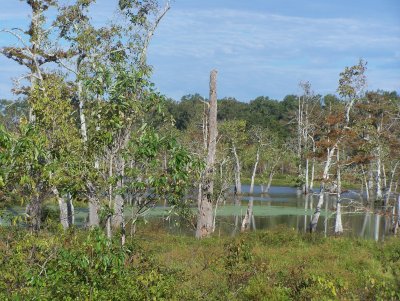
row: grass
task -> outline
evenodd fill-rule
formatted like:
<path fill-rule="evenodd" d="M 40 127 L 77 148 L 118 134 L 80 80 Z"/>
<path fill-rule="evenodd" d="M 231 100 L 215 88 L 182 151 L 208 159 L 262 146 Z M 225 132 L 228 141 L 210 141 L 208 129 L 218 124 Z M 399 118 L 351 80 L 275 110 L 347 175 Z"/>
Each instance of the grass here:
<path fill-rule="evenodd" d="M 65 233 L 55 229 L 34 235 L 20 229 L 0 228 L 0 263 L 2 270 L 0 277 L 0 300 L 7 300 L 350 300 L 400 300 L 400 240 L 396 236 L 384 242 L 376 242 L 344 237 L 323 237 L 319 235 L 301 234 L 286 228 L 276 228 L 272 230 L 243 233 L 235 237 L 212 237 L 200 241 L 192 237 L 168 234 L 158 223 L 150 223 L 140 227 L 136 237 L 127 239 L 126 247 L 120 248 L 117 234 L 111 244 L 101 231 L 87 232 L 75 229 Z"/>

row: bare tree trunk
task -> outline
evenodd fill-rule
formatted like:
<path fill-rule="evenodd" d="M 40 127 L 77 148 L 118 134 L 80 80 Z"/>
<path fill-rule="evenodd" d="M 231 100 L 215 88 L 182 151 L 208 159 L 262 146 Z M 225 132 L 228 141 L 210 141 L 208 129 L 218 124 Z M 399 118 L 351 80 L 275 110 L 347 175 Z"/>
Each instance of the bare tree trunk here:
<path fill-rule="evenodd" d="M 89 207 L 88 224 L 89 228 L 96 227 L 98 227 L 100 223 L 99 217 L 100 205 L 99 199 L 98 199 L 96 195 L 95 190 L 93 183 L 90 182 L 92 181 L 88 181 L 87 186 L 88 207 Z"/>
<path fill-rule="evenodd" d="M 368 185 L 369 193 L 370 197 L 374 195 L 375 193 L 374 188 L 374 184 L 373 167 L 373 163 L 371 162 L 369 166 L 368 173 Z"/>
<path fill-rule="evenodd" d="M 252 194 L 254 189 L 254 185 L 255 179 L 257 168 L 259 161 L 259 148 L 257 148 L 256 159 L 254 166 L 252 175 L 251 180 L 250 190 L 249 193 Z"/>
<path fill-rule="evenodd" d="M 241 167 L 239 157 L 235 146 L 234 144 L 232 148 L 235 159 L 235 181 L 236 193 L 240 195 L 241 193 Z"/>
<path fill-rule="evenodd" d="M 376 200 L 381 200 L 383 196 L 382 191 L 381 172 L 382 167 L 381 164 L 381 148 L 379 145 L 377 153 L 376 170 L 376 177 L 375 181 L 376 187 Z"/>
<path fill-rule="evenodd" d="M 84 111 L 84 101 L 82 95 L 82 84 L 79 80 L 77 84 L 78 88 L 79 108 L 80 128 L 82 139 L 85 144 L 87 143 L 88 138 L 87 136 L 86 119 Z"/>
<path fill-rule="evenodd" d="M 266 193 L 268 193 L 272 184 L 273 177 L 275 172 L 274 170 L 271 170 L 269 174 L 268 182 L 266 187 L 264 191 Z"/>
<path fill-rule="evenodd" d="M 339 147 L 337 150 L 337 195 L 336 210 L 335 229 L 334 231 L 336 235 L 343 233 L 342 219 L 341 210 L 341 175 L 340 164 L 340 160 Z"/>
<path fill-rule="evenodd" d="M 384 201 L 384 207 L 387 208 L 388 204 L 392 191 L 393 184 L 396 170 L 399 163 L 399 161 L 397 161 L 394 165 L 392 169 L 391 170 L 389 184 L 387 188 L 386 190 L 385 188 Z M 385 178 L 385 182 L 386 184 L 386 180 Z M 385 177 L 386 179 L 386 176 Z"/>
<path fill-rule="evenodd" d="M 311 175 L 310 185 L 309 190 L 312 191 L 313 191 L 314 187 L 315 169 L 315 156 L 316 148 L 314 139 L 312 139 L 313 145 L 313 156 L 312 160 Z"/>
<path fill-rule="evenodd" d="M 60 195 L 58 189 L 55 187 L 53 187 L 52 190 L 58 201 L 60 213 L 60 222 L 63 227 L 64 230 L 68 229 L 68 228 L 74 224 L 74 207 L 72 201 L 71 195 L 68 193 L 67 195 L 63 196 Z"/>
<path fill-rule="evenodd" d="M 68 229 L 69 225 L 68 214 L 68 208 L 67 203 L 64 198 L 59 193 L 57 188 L 53 186 L 52 190 L 58 201 L 59 206 L 60 214 L 59 213 L 60 222 L 64 230 Z"/>
<path fill-rule="evenodd" d="M 298 125 L 297 123 L 298 139 L 298 145 L 297 154 L 299 162 L 298 165 L 298 174 L 301 175 L 301 171 L 302 147 L 302 140 L 303 132 L 302 134 L 303 127 L 303 123 L 302 119 L 303 115 L 303 104 L 301 100 L 301 98 L 299 95 L 298 100 L 298 112 L 297 119 Z"/>
<path fill-rule="evenodd" d="M 212 208 L 213 194 L 213 186 L 214 167 L 218 132 L 217 125 L 217 97 L 216 86 L 217 70 L 212 70 L 210 76 L 210 97 L 209 122 L 209 134 L 208 153 L 205 173 L 204 174 L 204 181 L 202 187 L 202 194 L 197 222 L 196 237 L 201 238 L 208 236 L 212 233 L 213 223 L 213 212 Z"/>
<path fill-rule="evenodd" d="M 397 219 L 395 219 L 394 227 L 393 231 L 395 235 L 396 233 L 397 235 L 398 229 L 400 226 L 400 196 L 399 194 L 397 201 Z"/>
<path fill-rule="evenodd" d="M 308 194 L 309 192 L 309 160 L 307 157 L 306 161 L 305 174 L 305 187 L 304 194 Z"/>
<path fill-rule="evenodd" d="M 245 231 L 250 230 L 252 218 L 253 218 L 253 208 L 254 198 L 252 197 L 250 197 L 248 205 L 245 216 L 242 222 L 241 230 L 242 232 Z"/>
<path fill-rule="evenodd" d="M 366 177 L 365 171 L 362 165 L 361 164 L 362 174 L 363 172 L 363 177 L 365 184 L 365 189 L 366 197 L 368 204 L 370 201 L 370 189 L 368 183 L 368 181 Z"/>
<path fill-rule="evenodd" d="M 330 149 L 327 150 L 327 160 L 325 164 L 322 181 L 321 180 L 319 199 L 314 213 L 310 223 L 310 231 L 315 233 L 317 226 L 321 210 L 324 200 L 325 187 L 325 183 L 329 178 L 329 171 L 331 166 L 332 158 L 334 154 L 336 147 L 337 146 L 335 146 Z"/>

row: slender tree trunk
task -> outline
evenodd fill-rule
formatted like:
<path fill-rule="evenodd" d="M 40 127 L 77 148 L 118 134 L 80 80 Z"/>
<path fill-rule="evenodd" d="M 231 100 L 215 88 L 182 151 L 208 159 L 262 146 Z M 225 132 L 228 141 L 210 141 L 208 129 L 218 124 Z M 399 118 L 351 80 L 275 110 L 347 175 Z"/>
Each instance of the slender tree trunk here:
<path fill-rule="evenodd" d="M 254 166 L 252 175 L 251 180 L 250 190 L 249 193 L 252 194 L 254 189 L 254 185 L 255 179 L 257 168 L 259 161 L 259 147 L 257 150 L 256 156 L 256 160 Z"/>
<path fill-rule="evenodd" d="M 313 141 L 313 156 L 312 160 L 311 175 L 310 185 L 309 190 L 312 191 L 313 191 L 314 187 L 315 169 L 315 156 L 316 148 L 314 138 Z"/>
<path fill-rule="evenodd" d="M 68 229 L 69 227 L 68 212 L 68 208 L 67 203 L 64 198 L 59 193 L 57 188 L 55 187 L 52 188 L 53 193 L 56 197 L 58 201 L 60 214 L 59 213 L 60 222 L 64 230 Z"/>
<path fill-rule="evenodd" d="M 363 167 L 364 166 L 361 166 L 363 177 L 365 185 L 365 190 L 367 202 L 368 204 L 370 201 L 370 189 L 368 184 L 368 180 L 367 180 L 365 171 Z"/>
<path fill-rule="evenodd" d="M 374 189 L 374 185 L 373 168 L 373 163 L 371 162 L 369 166 L 368 175 L 368 185 L 369 193 L 370 197 L 374 195 L 375 194 Z"/>
<path fill-rule="evenodd" d="M 253 208 L 254 198 L 252 197 L 250 197 L 248 205 L 245 216 L 242 222 L 241 230 L 242 232 L 245 231 L 250 230 L 252 218 L 253 218 Z"/>
<path fill-rule="evenodd" d="M 112 236 L 112 230 L 111 223 L 112 215 L 109 211 L 109 213 L 107 213 L 106 226 L 106 230 L 107 236 L 110 240 Z M 112 184 L 109 184 L 108 194 L 109 200 L 109 210 L 111 210 L 112 206 L 112 199 L 113 199 L 112 195 L 113 193 Z M 113 159 L 112 154 L 110 154 L 109 163 L 109 173 L 108 175 L 110 179 L 113 175 Z"/>
<path fill-rule="evenodd" d="M 327 150 L 327 160 L 325 163 L 325 165 L 323 173 L 323 177 L 321 182 L 320 189 L 319 199 L 314 213 L 310 223 L 310 230 L 311 232 L 315 232 L 317 227 L 318 222 L 321 211 L 322 206 L 324 202 L 325 184 L 326 182 L 329 178 L 329 171 L 331 166 L 332 158 L 334 154 L 336 147 L 337 146 L 335 146 L 330 149 Z"/>
<path fill-rule="evenodd" d="M 212 70 L 210 76 L 210 97 L 209 122 L 209 135 L 208 152 L 206 165 L 206 169 L 204 175 L 204 181 L 202 187 L 202 194 L 197 222 L 196 237 L 201 238 L 208 236 L 212 233 L 213 223 L 213 191 L 214 185 L 213 180 L 216 149 L 218 132 L 217 127 L 217 95 L 216 86 L 217 70 Z"/>
<path fill-rule="evenodd" d="M 234 144 L 232 148 L 235 159 L 235 180 L 236 192 L 239 196 L 241 193 L 241 167 L 239 157 L 235 146 Z"/>
<path fill-rule="evenodd" d="M 89 228 L 98 227 L 100 223 L 99 217 L 100 205 L 99 199 L 97 198 L 94 185 L 91 181 L 88 181 L 87 185 L 87 193 L 89 210 L 88 221 L 88 226 Z"/>
<path fill-rule="evenodd" d="M 112 218 L 112 225 L 114 229 L 118 229 L 119 228 L 122 230 L 124 226 L 124 218 L 123 214 L 124 210 L 124 200 L 120 190 L 122 189 L 123 183 L 122 184 L 124 173 L 124 162 L 122 158 L 121 160 L 117 160 L 116 164 L 117 168 L 116 173 L 120 175 L 121 177 L 122 178 L 117 181 L 116 194 L 115 192 L 114 205 L 114 210 Z"/>
<path fill-rule="evenodd" d="M 376 200 L 381 200 L 383 196 L 382 191 L 381 168 L 382 170 L 381 161 L 381 149 L 379 145 L 378 149 L 377 154 L 378 152 L 376 163 L 376 176 L 375 180 L 376 188 Z"/>
<path fill-rule="evenodd" d="M 69 192 L 66 196 L 67 201 L 67 205 L 68 219 L 69 226 L 73 226 L 75 223 L 75 209 L 72 201 L 72 197 L 70 193 Z"/>
<path fill-rule="evenodd" d="M 273 177 L 275 172 L 274 170 L 271 170 L 269 174 L 268 182 L 266 187 L 264 191 L 266 193 L 268 193 L 272 184 Z"/>
<path fill-rule="evenodd" d="M 301 97 L 298 97 L 298 112 L 297 121 L 298 123 L 297 127 L 298 135 L 298 145 L 297 154 L 299 162 L 298 165 L 298 172 L 299 176 L 301 175 L 302 155 L 302 140 L 303 132 L 302 134 L 303 127 L 303 123 L 302 119 L 303 113 L 303 105 L 301 99 Z"/>
<path fill-rule="evenodd" d="M 310 159 L 306 158 L 305 176 L 305 187 L 304 194 L 308 194 L 309 192 L 309 160 Z"/>
<path fill-rule="evenodd" d="M 341 178 L 340 161 L 340 157 L 339 148 L 337 148 L 337 195 L 336 210 L 335 229 L 334 231 L 336 235 L 342 234 L 343 232 L 342 220 L 341 209 Z"/>
<path fill-rule="evenodd" d="M 395 235 L 396 233 L 397 235 L 398 229 L 400 226 L 400 196 L 399 194 L 397 201 L 397 219 L 396 217 L 394 227 L 393 231 Z"/>
<path fill-rule="evenodd" d="M 86 144 L 88 140 L 87 134 L 86 119 L 84 111 L 84 101 L 82 95 L 82 84 L 80 80 L 79 80 L 77 84 L 78 88 L 79 109 L 80 127 L 81 134 L 83 142 Z"/>
<path fill-rule="evenodd" d="M 385 188 L 384 201 L 384 207 L 387 208 L 392 191 L 393 184 L 396 170 L 399 163 L 399 161 L 397 161 L 394 165 L 392 169 L 391 170 L 389 184 L 387 188 L 386 190 Z M 386 179 L 385 181 L 386 184 Z M 386 176 L 384 177 L 386 178 Z"/>

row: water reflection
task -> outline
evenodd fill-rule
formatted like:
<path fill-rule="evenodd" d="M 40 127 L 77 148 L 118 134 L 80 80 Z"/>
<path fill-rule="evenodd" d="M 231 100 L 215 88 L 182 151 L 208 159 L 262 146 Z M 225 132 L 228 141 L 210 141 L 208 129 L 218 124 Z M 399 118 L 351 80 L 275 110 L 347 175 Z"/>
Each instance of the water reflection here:
<path fill-rule="evenodd" d="M 261 186 L 256 186 L 252 195 L 247 195 L 249 188 L 247 185 L 243 185 L 242 190 L 243 195 L 240 198 L 240 205 L 233 215 L 234 224 L 229 222 L 232 203 L 228 201 L 225 207 L 218 212 L 217 221 L 220 231 L 234 234 L 240 231 L 240 224 L 244 216 L 249 201 L 253 201 L 253 206 L 252 229 L 267 229 L 282 225 L 304 232 L 309 231 L 309 226 L 318 194 L 311 194 L 307 195 L 299 194 L 297 189 L 292 187 L 271 187 L 268 194 L 262 193 Z M 343 201 L 342 220 L 344 231 L 343 235 L 378 240 L 382 239 L 392 233 L 392 217 L 388 216 L 382 215 L 379 208 L 372 209 L 361 205 L 361 194 L 355 191 L 349 191 L 342 194 Z M 337 196 L 326 194 L 323 208 L 321 214 L 321 218 L 317 227 L 317 231 L 322 232 L 326 236 L 334 234 L 336 197 Z"/>
<path fill-rule="evenodd" d="M 255 186 L 253 195 L 248 195 L 249 186 L 243 185 L 241 195 L 235 205 L 233 193 L 228 195 L 226 202 L 219 204 L 217 212 L 215 228 L 216 233 L 228 235 L 235 235 L 241 231 L 242 223 L 248 207 L 249 201 L 253 202 L 253 208 L 249 226 L 251 230 L 269 229 L 277 226 L 284 225 L 302 232 L 307 232 L 319 196 L 311 194 L 307 195 L 299 194 L 296 188 L 290 187 L 271 187 L 268 193 L 263 193 L 260 186 Z M 342 221 L 345 235 L 378 240 L 383 239 L 392 233 L 393 226 L 397 221 L 397 217 L 393 217 L 390 211 L 388 215 L 382 215 L 380 208 L 373 208 L 360 205 L 360 194 L 356 192 L 342 193 L 343 202 Z M 317 231 L 328 236 L 334 234 L 335 214 L 336 196 L 327 194 L 321 213 L 321 217 L 317 226 Z M 157 219 L 172 232 L 192 235 L 193 230 L 185 224 L 179 222 L 178 218 L 166 218 L 169 209 L 160 204 L 147 219 Z M 84 226 L 88 213 L 87 208 L 76 208 L 75 217 L 77 226 Z M 14 207 L 12 215 L 23 214 L 24 208 Z"/>

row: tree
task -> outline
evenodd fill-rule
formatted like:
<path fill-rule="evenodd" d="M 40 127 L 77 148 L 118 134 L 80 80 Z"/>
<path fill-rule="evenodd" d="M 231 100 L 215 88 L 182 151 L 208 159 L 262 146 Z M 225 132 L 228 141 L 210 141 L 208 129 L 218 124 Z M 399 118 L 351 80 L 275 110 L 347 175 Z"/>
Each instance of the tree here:
<path fill-rule="evenodd" d="M 217 70 L 212 70 L 210 74 L 210 98 L 208 116 L 208 133 L 207 156 L 205 171 L 202 177 L 201 200 L 199 208 L 197 223 L 196 236 L 198 238 L 202 238 L 210 235 L 213 228 L 213 197 L 214 187 L 213 183 L 214 171 L 215 157 L 217 142 L 218 131 L 217 126 L 217 88 L 216 84 L 217 74 Z"/>
<path fill-rule="evenodd" d="M 366 63 L 361 59 L 358 64 L 351 67 L 346 67 L 345 69 L 340 75 L 338 91 L 343 98 L 343 107 L 339 106 L 339 111 L 332 113 L 332 110 L 326 118 L 326 123 L 327 127 L 324 136 L 318 143 L 323 150 L 326 156 L 326 159 L 321 180 L 320 191 L 318 202 L 310 223 L 310 231 L 314 232 L 316 229 L 321 210 L 324 200 L 324 195 L 327 183 L 329 179 L 329 173 L 333 162 L 333 158 L 335 153 L 343 139 L 349 134 L 350 128 L 350 112 L 354 104 L 361 99 L 366 80 L 365 74 L 366 68 Z M 341 205 L 341 198 L 338 197 L 336 206 L 338 214 L 340 213 Z M 341 215 L 337 214 L 336 218 L 341 220 Z M 335 224 L 342 224 L 339 221 Z"/>

